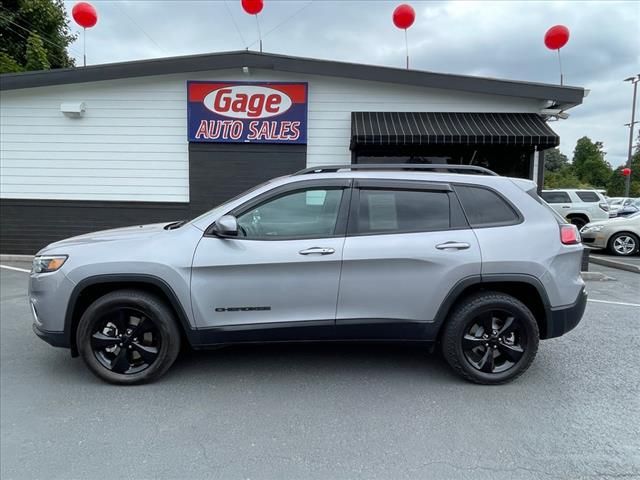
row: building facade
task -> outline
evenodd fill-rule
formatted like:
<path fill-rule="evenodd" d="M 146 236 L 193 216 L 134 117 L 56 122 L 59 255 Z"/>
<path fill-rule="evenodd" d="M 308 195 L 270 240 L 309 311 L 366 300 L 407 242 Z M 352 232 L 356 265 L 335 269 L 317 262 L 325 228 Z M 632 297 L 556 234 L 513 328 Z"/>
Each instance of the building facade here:
<path fill-rule="evenodd" d="M 246 52 L 231 52 L 0 76 L 0 253 L 33 253 L 54 240 L 101 229 L 194 217 L 221 202 L 265 180 L 308 167 L 331 164 L 368 163 L 438 163 L 483 165 L 502 174 L 541 180 L 545 149 L 557 146 L 560 138 L 545 123 L 546 115 L 581 104 L 585 91 L 581 88 L 499 80 Z"/>

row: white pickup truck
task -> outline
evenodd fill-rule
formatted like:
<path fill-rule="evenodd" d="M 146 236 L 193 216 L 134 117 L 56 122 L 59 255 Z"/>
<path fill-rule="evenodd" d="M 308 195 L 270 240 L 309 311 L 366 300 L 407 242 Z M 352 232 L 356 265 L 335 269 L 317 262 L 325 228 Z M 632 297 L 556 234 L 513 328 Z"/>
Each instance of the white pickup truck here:
<path fill-rule="evenodd" d="M 552 208 L 580 229 L 588 223 L 595 221 L 606 220 L 610 217 L 609 206 L 604 196 L 596 190 L 574 189 L 554 189 L 552 190 L 543 190 L 541 196 Z"/>

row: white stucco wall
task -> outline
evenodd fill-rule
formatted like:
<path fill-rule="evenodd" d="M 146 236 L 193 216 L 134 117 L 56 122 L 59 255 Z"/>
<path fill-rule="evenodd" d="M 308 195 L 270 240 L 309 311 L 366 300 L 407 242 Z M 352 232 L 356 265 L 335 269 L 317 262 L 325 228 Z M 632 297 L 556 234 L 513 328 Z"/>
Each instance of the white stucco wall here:
<path fill-rule="evenodd" d="M 308 81 L 309 103 L 307 165 L 350 163 L 350 115 L 352 111 L 538 112 L 543 102 L 528 99 L 337 78 L 255 70 L 246 75 L 235 69 L 187 74 L 171 75 L 7 91 L 0 93 L 0 196 L 4 198 L 185 202 L 189 200 L 186 80 L 285 81 Z M 67 118 L 59 111 L 62 102 L 84 102 L 87 110 L 82 118 Z"/>

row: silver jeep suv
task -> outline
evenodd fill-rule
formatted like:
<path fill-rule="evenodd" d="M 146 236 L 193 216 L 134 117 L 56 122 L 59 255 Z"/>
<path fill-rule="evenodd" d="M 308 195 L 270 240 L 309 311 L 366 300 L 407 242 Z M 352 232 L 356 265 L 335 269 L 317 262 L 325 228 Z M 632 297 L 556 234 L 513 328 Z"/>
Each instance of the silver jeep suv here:
<path fill-rule="evenodd" d="M 79 236 L 48 245 L 35 256 L 29 291 L 35 333 L 54 346 L 70 348 L 73 356 L 80 356 L 98 377 L 116 384 L 136 384 L 159 378 L 174 363 L 183 342 L 196 349 L 241 342 L 362 340 L 423 342 L 427 348 L 440 345 L 448 363 L 464 378 L 481 384 L 499 384 L 514 379 L 526 370 L 536 355 L 539 340 L 560 336 L 575 327 L 585 311 L 586 295 L 580 272 L 582 247 L 576 226 L 568 224 L 537 196 L 534 182 L 499 176 L 478 166 L 412 165 L 355 165 L 312 168 L 262 184 L 190 221 L 122 228 Z"/>

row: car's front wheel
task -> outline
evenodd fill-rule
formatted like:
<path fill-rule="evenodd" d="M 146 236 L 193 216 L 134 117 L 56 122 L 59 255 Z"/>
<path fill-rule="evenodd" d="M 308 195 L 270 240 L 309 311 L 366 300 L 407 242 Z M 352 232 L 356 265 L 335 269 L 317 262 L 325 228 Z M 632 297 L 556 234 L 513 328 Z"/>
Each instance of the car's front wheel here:
<path fill-rule="evenodd" d="M 164 374 L 176 359 L 180 348 L 180 334 L 172 310 L 159 298 L 149 293 L 133 290 L 122 290 L 109 293 L 99 298 L 90 305 L 80 319 L 76 333 L 76 339 L 79 353 L 92 372 L 102 379 L 111 383 L 128 385 L 144 383 L 154 380 Z"/>
<path fill-rule="evenodd" d="M 442 338 L 442 345 L 445 359 L 457 373 L 466 379 L 479 384 L 502 384 L 514 379 L 523 373 L 529 367 L 536 355 L 539 341 L 539 332 L 537 323 L 531 311 L 519 300 L 509 295 L 497 292 L 480 292 L 467 298 L 455 308 L 446 325 Z"/>
<path fill-rule="evenodd" d="M 623 232 L 614 235 L 610 238 L 608 246 L 611 253 L 621 256 L 627 256 L 632 255 L 638 252 L 640 248 L 640 242 L 637 236 L 631 233 Z"/>

